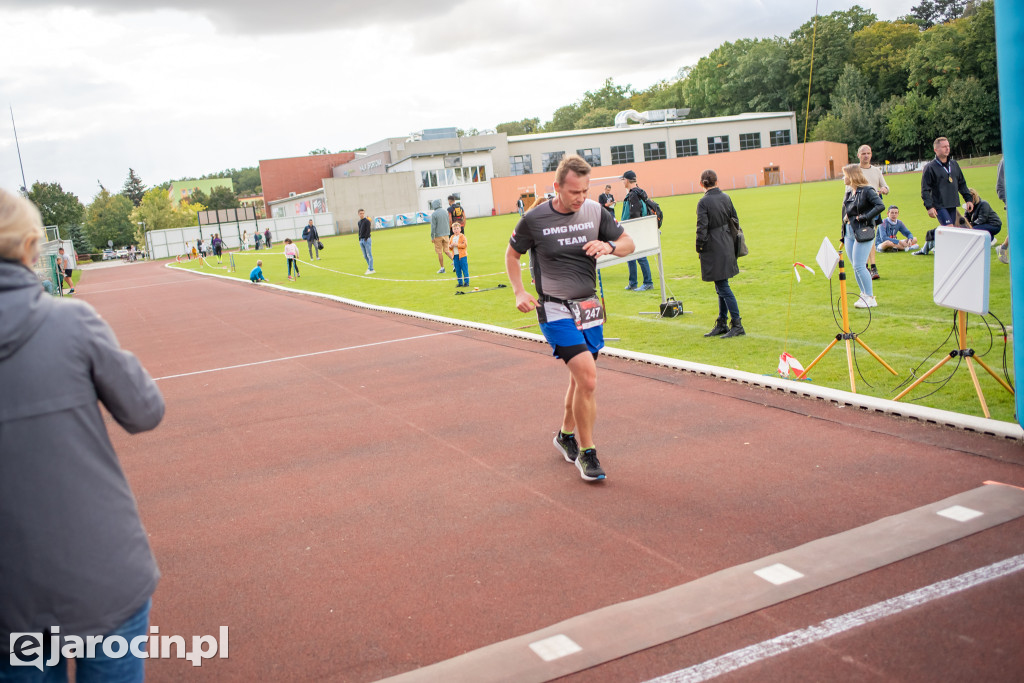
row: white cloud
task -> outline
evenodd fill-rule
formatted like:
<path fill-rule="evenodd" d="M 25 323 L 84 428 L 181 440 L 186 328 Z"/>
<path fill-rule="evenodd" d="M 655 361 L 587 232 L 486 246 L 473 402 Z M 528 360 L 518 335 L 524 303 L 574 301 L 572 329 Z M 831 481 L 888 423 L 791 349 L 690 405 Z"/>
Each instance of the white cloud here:
<path fill-rule="evenodd" d="M 813 2 L 787 0 L 643 0 L 630 4 L 599 0 L 584 5 L 533 0 L 449 0 L 433 4 L 410 0 L 344 4 L 322 0 L 181 0 L 140 4 L 134 0 L 34 1 L 30 10 L 14 0 L 0 0 L 0 22 L 6 29 L 0 48 L 0 104 L 13 105 L 27 180 L 58 181 L 88 202 L 100 181 L 110 189 L 119 189 L 132 166 L 148 185 L 183 176 L 257 164 L 260 159 L 299 155 L 324 145 L 332 150 L 362 146 L 380 139 L 430 127 L 490 128 L 501 122 L 535 116 L 548 121 L 553 111 L 611 79 L 643 89 L 697 60 L 726 40 L 787 34 L 813 16 Z M 0 124 L 0 187 L 15 188 L 22 184 L 10 124 Z M 907 12 L 915 2 L 863 2 L 886 20 Z M 848 8 L 852 3 L 822 0 L 821 13 Z"/>

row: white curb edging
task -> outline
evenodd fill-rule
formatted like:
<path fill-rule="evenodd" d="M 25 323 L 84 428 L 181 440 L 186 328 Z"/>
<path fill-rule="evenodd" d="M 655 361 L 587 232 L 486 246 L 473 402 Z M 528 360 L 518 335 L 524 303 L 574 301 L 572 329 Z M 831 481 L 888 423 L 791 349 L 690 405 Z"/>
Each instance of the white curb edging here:
<path fill-rule="evenodd" d="M 796 395 L 887 414 L 915 419 L 924 422 L 961 429 L 1024 442 L 1024 429 L 1019 424 L 974 416 L 849 392 L 778 377 L 753 373 L 605 346 L 601 353 L 608 356 L 690 372 L 697 374 L 785 392 Z M 547 343 L 542 335 L 485 324 L 401 309 L 374 305 L 333 295 L 296 289 L 262 282 L 259 286 L 326 299 L 369 310 L 401 315 L 538 342 Z M 189 273 L 244 283 L 241 279 L 224 275 L 174 268 L 169 263 L 164 266 L 174 271 Z"/>

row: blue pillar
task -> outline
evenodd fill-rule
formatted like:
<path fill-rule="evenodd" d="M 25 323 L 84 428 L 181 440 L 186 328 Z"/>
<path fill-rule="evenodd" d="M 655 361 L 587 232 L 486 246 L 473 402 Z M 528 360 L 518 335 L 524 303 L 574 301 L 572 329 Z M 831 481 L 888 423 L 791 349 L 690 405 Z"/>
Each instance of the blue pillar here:
<path fill-rule="evenodd" d="M 1013 330 L 1014 380 L 1019 380 L 1024 374 L 1024 275 L 1024 237 L 1016 212 L 1021 211 L 1024 216 L 1024 155 L 1019 152 L 1024 149 L 1024 91 L 1020 88 L 1024 80 L 1024 5 L 1017 0 L 995 0 L 995 19 L 1001 126 L 1007 201 L 1007 233 L 1010 237 L 1011 310 Z M 1024 414 L 1024 401 L 1019 386 L 1014 386 L 1017 391 L 1015 399 L 1016 418 L 1019 425 Z M 1023 344 L 1016 344 L 1019 338 Z"/>

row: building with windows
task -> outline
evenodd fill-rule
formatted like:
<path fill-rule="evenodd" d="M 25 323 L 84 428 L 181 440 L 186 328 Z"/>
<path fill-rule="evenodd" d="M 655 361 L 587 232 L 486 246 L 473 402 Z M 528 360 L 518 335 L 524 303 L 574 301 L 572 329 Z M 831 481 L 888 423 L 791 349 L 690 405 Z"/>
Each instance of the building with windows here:
<path fill-rule="evenodd" d="M 363 208 L 372 217 L 429 214 L 430 201 L 455 194 L 470 218 L 515 211 L 518 198 L 542 197 L 553 190 L 553 173 L 566 154 L 579 154 L 594 167 L 592 188 L 595 198 L 605 183 L 617 180 L 627 169 L 637 172 L 642 187 L 655 197 L 700 191 L 699 176 L 704 169 L 715 168 L 724 189 L 835 178 L 847 157 L 846 144 L 824 142 L 798 145 L 794 112 L 749 113 L 732 116 L 687 120 L 625 112 L 644 123 L 628 124 L 625 117 L 617 117 L 618 126 L 515 136 L 493 133 L 458 138 L 456 128 L 429 129 L 401 137 L 383 139 L 324 172 L 314 188 L 311 178 L 294 196 L 273 198 L 265 191 L 271 216 L 291 216 L 324 211 L 332 213 L 340 233 L 355 230 L 357 210 Z"/>
<path fill-rule="evenodd" d="M 796 138 L 795 114 L 791 112 L 778 113 L 753 113 L 722 117 L 687 120 L 513 136 L 508 139 L 510 175 L 524 175 L 554 171 L 564 154 L 578 153 L 593 166 L 624 165 L 682 157 L 715 154 L 791 144 Z"/>

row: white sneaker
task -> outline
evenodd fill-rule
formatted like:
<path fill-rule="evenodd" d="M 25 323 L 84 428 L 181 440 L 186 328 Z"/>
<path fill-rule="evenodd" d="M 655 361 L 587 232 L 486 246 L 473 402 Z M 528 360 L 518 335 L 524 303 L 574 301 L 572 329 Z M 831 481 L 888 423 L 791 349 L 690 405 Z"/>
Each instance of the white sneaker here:
<path fill-rule="evenodd" d="M 363 274 L 366 275 L 375 274 L 375 271 L 371 269 L 369 269 Z"/>
<path fill-rule="evenodd" d="M 991 247 L 995 247 L 999 245 L 999 242 L 997 237 L 993 236 L 991 242 Z"/>
<path fill-rule="evenodd" d="M 877 307 L 877 302 L 874 296 L 866 296 L 862 294 L 854 304 L 855 308 L 864 308 Z"/>
<path fill-rule="evenodd" d="M 439 274 L 441 274 L 445 272 L 445 268 L 443 267 L 436 272 Z"/>

